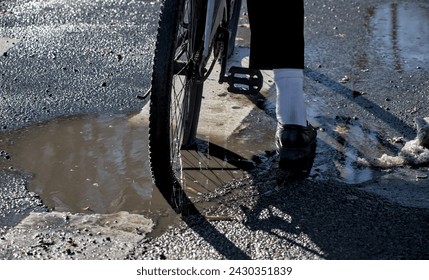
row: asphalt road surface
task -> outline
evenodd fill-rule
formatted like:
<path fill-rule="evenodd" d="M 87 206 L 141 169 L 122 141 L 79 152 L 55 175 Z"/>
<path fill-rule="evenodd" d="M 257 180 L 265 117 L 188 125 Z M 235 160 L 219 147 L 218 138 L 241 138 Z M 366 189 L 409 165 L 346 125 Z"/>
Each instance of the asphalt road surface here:
<path fill-rule="evenodd" d="M 34 180 L 42 176 L 15 164 L 15 152 L 33 146 L 30 138 L 25 147 L 8 148 L 20 142 L 26 130 L 38 131 L 51 122 L 79 116 L 122 115 L 145 127 L 145 102 L 135 97 L 148 89 L 160 1 L 108 0 L 104 1 L 26 0 L 5 0 L 0 3 L 0 259 L 344 259 L 429 259 L 429 207 L 428 150 L 411 144 L 417 135 L 415 119 L 429 116 L 429 68 L 429 2 L 413 0 L 397 2 L 375 0 L 305 0 L 306 17 L 305 21 L 306 51 L 305 88 L 310 120 L 318 129 L 318 149 L 312 173 L 306 180 L 283 180 L 274 156 L 263 151 L 272 149 L 274 128 L 273 108 L 275 93 L 269 70 L 264 72 L 264 88 L 256 99 L 232 96 L 220 85 L 212 81 L 206 88 L 207 107 L 216 112 L 225 107 L 236 115 L 228 126 L 222 120 L 218 125 L 225 125 L 224 134 L 218 136 L 215 129 L 204 132 L 228 146 L 224 148 L 246 157 L 252 153 L 258 157 L 256 167 L 235 177 L 220 176 L 226 181 L 206 193 L 197 195 L 196 205 L 201 211 L 200 215 L 177 217 L 166 204 L 149 215 L 144 211 L 128 207 L 124 210 L 58 209 L 51 206 L 65 189 L 60 186 L 67 183 L 73 189 L 73 178 L 65 178 L 45 192 L 42 186 L 34 187 Z M 233 63 L 247 63 L 249 30 L 244 12 Z M 278 26 L 272 44 L 287 32 Z M 25 160 L 41 165 L 37 157 L 28 156 Z M 115 193 L 115 198 L 123 204 L 126 197 Z M 47 166 L 42 172 L 56 176 Z M 214 123 L 210 116 L 206 123 Z M 112 201 L 98 202 L 112 205 Z M 113 148 L 107 154 L 118 152 Z"/>

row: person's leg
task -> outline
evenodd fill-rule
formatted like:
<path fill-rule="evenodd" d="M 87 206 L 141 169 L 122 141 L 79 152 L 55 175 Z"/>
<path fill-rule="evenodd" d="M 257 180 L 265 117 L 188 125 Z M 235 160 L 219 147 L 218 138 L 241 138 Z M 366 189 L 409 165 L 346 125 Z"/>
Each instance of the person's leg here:
<path fill-rule="evenodd" d="M 250 58 L 249 67 L 254 69 L 267 70 L 286 68 L 300 69 L 304 69 L 304 13 L 303 0 L 289 0 L 285 1 L 277 0 L 247 0 L 247 5 L 251 32 L 250 47 Z M 272 36 L 273 32 L 276 35 Z"/>
<path fill-rule="evenodd" d="M 247 0 L 248 9 L 251 32 L 250 63 L 249 68 L 274 70 L 274 79 L 277 91 L 276 113 L 278 122 L 283 125 L 288 124 L 294 124 L 303 126 L 307 126 L 307 121 L 306 108 L 304 99 L 303 86 L 304 50 L 304 13 L 303 0 L 291 0 L 282 2 L 280 6 L 280 0 Z M 278 30 L 277 35 L 272 36 L 272 30 Z"/>
<path fill-rule="evenodd" d="M 307 172 L 310 171 L 314 157 L 317 132 L 307 121 L 306 109 L 303 89 L 304 47 L 304 5 L 303 0 L 292 0 L 284 1 L 280 4 L 280 0 L 247 0 L 248 9 L 251 32 L 250 57 L 249 67 L 254 69 L 273 70 L 277 93 L 276 112 L 278 124 L 276 135 L 276 141 L 277 151 L 280 156 L 279 165 L 284 168 Z M 274 30 L 276 35 L 272 36 Z"/>
<path fill-rule="evenodd" d="M 305 104 L 303 88 L 303 69 L 274 69 L 274 79 L 276 86 L 277 95 L 276 110 L 277 121 L 282 125 L 291 124 L 306 126 L 307 122 L 306 106 Z"/>

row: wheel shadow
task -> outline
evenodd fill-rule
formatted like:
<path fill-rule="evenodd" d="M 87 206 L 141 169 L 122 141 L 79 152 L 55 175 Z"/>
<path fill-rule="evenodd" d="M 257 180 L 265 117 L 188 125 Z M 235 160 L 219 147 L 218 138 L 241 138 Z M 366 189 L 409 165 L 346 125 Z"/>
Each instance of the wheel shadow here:
<path fill-rule="evenodd" d="M 290 259 L 307 257 L 317 259 L 349 260 L 356 259 L 371 259 L 375 260 L 390 259 L 429 259 L 429 245 L 426 241 L 429 237 L 429 209 L 405 207 L 364 191 L 361 185 L 352 186 L 326 180 L 316 181 L 312 178 L 302 179 L 280 177 L 285 175 L 279 169 L 275 156 L 259 164 L 249 164 L 248 160 L 235 153 L 215 144 L 211 144 L 211 154 L 205 156 L 220 162 L 230 157 L 239 166 L 227 165 L 226 173 L 243 168 L 252 184 L 254 194 L 254 201 L 250 206 L 245 203 L 246 190 L 248 186 L 237 186 L 237 192 L 223 194 L 224 206 L 240 210 L 244 217 L 243 222 L 245 229 L 255 234 L 263 232 L 283 246 L 280 253 Z M 181 217 L 185 224 L 227 259 L 240 259 L 245 260 L 257 258 L 251 251 L 241 249 L 223 233 L 216 228 L 216 223 L 211 222 L 204 213 L 205 205 L 195 201 L 193 194 L 188 192 L 184 197 L 185 207 Z M 206 188 L 207 194 L 226 187 L 227 181 L 213 189 Z M 205 168 L 202 174 L 217 173 L 218 168 Z M 422 187 L 423 182 L 416 182 L 416 187 Z M 194 171 L 198 165 L 184 170 Z M 262 251 L 265 244 L 258 245 Z M 273 249 L 266 248 L 267 253 Z M 211 176 L 219 178 L 219 174 Z M 244 166 L 239 164 L 245 162 Z"/>
<path fill-rule="evenodd" d="M 199 235 L 208 243 L 228 259 L 238 259 L 243 260 L 250 259 L 249 255 L 238 247 L 223 234 L 218 231 L 209 221 L 203 211 L 208 206 L 207 203 L 198 203 L 198 198 L 201 198 L 208 194 L 216 192 L 216 190 L 225 186 L 236 180 L 240 180 L 247 175 L 244 174 L 255 167 L 255 163 L 237 154 L 214 143 L 197 139 L 197 149 L 182 150 L 183 176 L 184 180 L 182 186 L 183 191 L 180 195 L 181 199 L 181 207 L 180 211 L 181 219 L 185 222 L 187 226 Z M 170 206 L 176 209 L 176 204 L 170 201 Z"/>
<path fill-rule="evenodd" d="M 252 174 L 259 195 L 256 203 L 250 207 L 242 206 L 242 210 L 245 214 L 245 226 L 255 232 L 262 231 L 279 239 L 286 243 L 291 253 L 286 253 L 291 258 L 297 258 L 293 254 L 295 248 L 308 253 L 311 258 L 338 259 L 429 259 L 429 245 L 426 241 L 429 236 L 429 209 L 405 207 L 388 201 L 364 191 L 358 186 L 348 186 L 327 181 L 319 181 L 315 183 L 310 180 L 287 180 L 275 186 L 267 184 L 267 180 L 272 182 L 275 175 L 269 175 L 267 170 L 274 170 L 273 166 L 266 166 L 262 172 L 258 167 Z M 416 182 L 416 187 L 422 186 L 423 182 Z M 261 176 L 261 172 L 267 173 Z"/>

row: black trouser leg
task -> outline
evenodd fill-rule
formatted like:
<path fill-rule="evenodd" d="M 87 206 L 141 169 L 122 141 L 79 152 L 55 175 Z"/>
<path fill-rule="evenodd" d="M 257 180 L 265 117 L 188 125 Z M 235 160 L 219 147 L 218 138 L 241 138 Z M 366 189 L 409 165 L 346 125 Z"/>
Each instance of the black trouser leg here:
<path fill-rule="evenodd" d="M 249 67 L 255 69 L 268 70 L 282 68 L 291 68 L 304 69 L 304 4 L 303 0 L 247 0 L 247 4 L 251 31 L 250 54 L 250 63 Z"/>

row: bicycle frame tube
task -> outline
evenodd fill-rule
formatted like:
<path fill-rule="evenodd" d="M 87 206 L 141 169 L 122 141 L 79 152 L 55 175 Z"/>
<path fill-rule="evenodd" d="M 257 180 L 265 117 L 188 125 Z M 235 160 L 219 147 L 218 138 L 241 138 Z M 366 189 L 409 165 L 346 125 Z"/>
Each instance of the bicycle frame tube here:
<path fill-rule="evenodd" d="M 207 12 L 205 28 L 204 41 L 204 45 L 203 56 L 208 58 L 209 54 L 210 44 L 213 40 L 216 33 L 217 29 L 220 25 L 224 15 L 227 13 L 227 9 L 226 0 L 207 0 Z"/>

